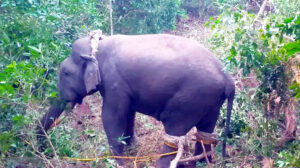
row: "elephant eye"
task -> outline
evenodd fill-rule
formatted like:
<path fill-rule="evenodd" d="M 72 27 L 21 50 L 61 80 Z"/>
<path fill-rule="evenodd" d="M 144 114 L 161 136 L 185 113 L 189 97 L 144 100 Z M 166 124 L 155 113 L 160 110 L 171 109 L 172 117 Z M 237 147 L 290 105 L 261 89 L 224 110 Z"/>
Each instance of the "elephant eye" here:
<path fill-rule="evenodd" d="M 71 74 L 69 72 L 65 71 L 63 71 L 63 73 L 65 76 L 69 76 Z"/>

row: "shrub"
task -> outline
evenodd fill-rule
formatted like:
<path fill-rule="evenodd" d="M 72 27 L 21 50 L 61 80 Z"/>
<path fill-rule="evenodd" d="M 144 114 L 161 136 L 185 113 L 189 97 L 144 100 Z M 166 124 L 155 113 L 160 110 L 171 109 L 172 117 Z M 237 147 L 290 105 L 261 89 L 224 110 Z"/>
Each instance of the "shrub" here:
<path fill-rule="evenodd" d="M 40 114 L 44 114 L 48 99 L 52 97 L 56 97 L 56 88 L 57 74 L 56 70 L 59 63 L 69 55 L 73 41 L 79 37 L 94 29 L 101 29 L 106 30 L 106 16 L 100 13 L 96 7 L 98 2 L 94 0 L 70 0 L 50 1 L 28 0 L 2 0 L 0 10 L 0 36 L 4 38 L 0 38 L 0 105 L 0 119 L 1 123 L 0 128 L 0 151 L 3 157 L 12 154 L 19 154 L 24 153 L 25 139 L 29 138 L 35 130 L 31 127 L 34 125 L 33 121 L 37 119 Z"/>
<path fill-rule="evenodd" d="M 232 130 L 236 133 L 240 129 L 242 134 L 246 129 L 247 134 L 243 136 L 245 137 L 232 139 L 232 145 L 244 143 L 244 152 L 254 154 L 259 157 L 264 156 L 279 158 L 271 149 L 281 150 L 285 148 L 275 148 L 282 147 L 279 143 L 284 131 L 288 132 L 288 130 L 282 130 L 280 126 L 290 118 L 286 118 L 289 106 L 293 106 L 296 104 L 291 104 L 293 97 L 299 95 L 298 83 L 293 80 L 293 72 L 290 67 L 290 60 L 292 60 L 296 53 L 300 52 L 299 30 L 300 26 L 300 16 L 296 13 L 286 15 L 283 9 L 283 13 L 279 10 L 275 10 L 274 13 L 264 13 L 262 17 L 250 13 L 242 8 L 238 6 L 232 7 L 228 10 L 224 10 L 222 14 L 215 18 L 211 18 L 208 23 L 214 31 L 210 42 L 212 50 L 223 59 L 228 69 L 234 72 L 237 83 L 237 88 L 236 103 L 238 103 L 234 110 L 233 114 L 243 112 L 246 114 L 238 117 L 233 117 L 233 126 Z M 257 86 L 247 87 L 247 81 L 254 79 Z M 244 93 L 249 94 L 242 100 Z M 290 114 L 296 116 L 296 110 Z M 293 3 L 297 6 L 297 2 Z M 293 9 L 297 9 L 294 5 Z"/>
<path fill-rule="evenodd" d="M 113 5 L 114 25 L 116 32 L 124 34 L 136 34 L 153 33 L 157 33 L 161 32 L 165 30 L 171 30 L 176 29 L 176 22 L 178 17 L 185 16 L 184 10 L 180 8 L 181 0 L 150 0 L 142 1 L 128 0 L 123 1 L 115 1 Z"/>

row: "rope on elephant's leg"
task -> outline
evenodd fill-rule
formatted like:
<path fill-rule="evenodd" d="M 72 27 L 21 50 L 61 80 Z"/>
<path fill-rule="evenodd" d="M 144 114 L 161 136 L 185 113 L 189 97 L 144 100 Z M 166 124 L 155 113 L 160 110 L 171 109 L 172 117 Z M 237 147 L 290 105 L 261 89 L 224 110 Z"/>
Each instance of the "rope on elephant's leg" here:
<path fill-rule="evenodd" d="M 182 156 L 183 152 L 184 145 L 186 142 L 186 137 L 184 136 L 180 136 L 182 137 L 178 137 L 178 151 L 176 157 L 171 161 L 170 168 L 176 168 L 178 163 L 178 162 Z"/>

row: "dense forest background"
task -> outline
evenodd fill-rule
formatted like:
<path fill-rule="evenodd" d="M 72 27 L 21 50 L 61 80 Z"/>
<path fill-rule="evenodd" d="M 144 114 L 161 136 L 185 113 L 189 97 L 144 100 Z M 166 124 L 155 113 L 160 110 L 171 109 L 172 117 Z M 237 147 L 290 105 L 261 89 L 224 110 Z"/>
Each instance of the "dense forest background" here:
<path fill-rule="evenodd" d="M 85 35 L 91 30 L 100 29 L 106 34 L 132 34 L 165 33 L 175 34 L 194 39 L 202 43 L 219 57 L 234 78 L 237 91 L 232 116 L 231 133 L 227 150 L 230 157 L 225 160 L 221 157 L 221 145 L 216 146 L 217 158 L 215 167 L 300 167 L 300 134 L 299 130 L 300 122 L 299 111 L 300 83 L 300 10 L 300 0 L 136 0 L 0 0 L 0 7 L 0 167 L 115 167 L 115 162 L 110 159 L 101 160 L 85 163 L 64 160 L 62 156 L 77 157 L 94 157 L 108 154 L 108 147 L 100 120 L 96 120 L 101 114 L 101 103 L 100 94 L 87 98 L 82 107 L 73 113 L 65 112 L 66 118 L 57 126 L 52 129 L 48 138 L 51 145 L 44 153 L 37 154 L 37 146 L 35 129 L 41 116 L 46 112 L 49 106 L 49 102 L 57 96 L 57 67 L 70 53 L 72 44 L 76 39 Z M 149 137 L 155 137 L 154 132 L 162 125 L 145 116 L 138 116 L 140 143 L 129 155 L 139 155 L 142 148 L 152 152 L 157 152 L 158 148 L 149 143 Z M 215 133 L 222 139 L 226 110 L 222 110 Z M 140 165 L 140 167 L 148 167 L 156 164 L 150 161 Z M 205 167 L 206 163 L 198 163 L 197 167 Z M 142 134 L 147 134 L 148 140 L 142 139 Z M 46 156 L 55 154 L 52 158 Z M 134 167 L 131 162 L 129 167 Z"/>

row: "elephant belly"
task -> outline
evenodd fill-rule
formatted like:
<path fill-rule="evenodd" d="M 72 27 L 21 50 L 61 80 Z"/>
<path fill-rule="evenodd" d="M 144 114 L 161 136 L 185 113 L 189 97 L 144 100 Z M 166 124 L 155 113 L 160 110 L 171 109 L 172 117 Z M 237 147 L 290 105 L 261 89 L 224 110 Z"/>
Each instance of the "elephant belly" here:
<path fill-rule="evenodd" d="M 152 116 L 158 120 L 163 121 L 161 122 L 167 121 L 171 123 L 183 123 L 181 125 L 185 127 L 189 130 L 192 127 L 209 113 L 212 112 L 216 113 L 223 103 L 225 99 L 225 85 L 216 84 L 208 83 L 205 85 L 200 85 L 195 83 L 191 81 L 186 81 L 186 83 L 182 83 L 178 86 L 173 86 L 163 87 L 162 90 L 150 92 L 153 94 L 149 94 L 149 89 L 146 88 L 147 94 L 141 94 L 144 92 L 141 92 L 140 99 L 135 102 L 136 111 L 140 112 L 144 114 Z"/>

